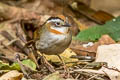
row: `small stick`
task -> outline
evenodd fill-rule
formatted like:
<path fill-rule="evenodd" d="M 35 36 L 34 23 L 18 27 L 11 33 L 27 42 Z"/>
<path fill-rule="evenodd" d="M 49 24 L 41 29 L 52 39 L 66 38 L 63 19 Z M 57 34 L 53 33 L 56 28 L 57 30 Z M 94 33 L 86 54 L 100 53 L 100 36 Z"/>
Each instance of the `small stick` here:
<path fill-rule="evenodd" d="M 26 48 L 24 48 L 24 47 L 19 40 L 16 41 L 12 44 L 15 45 L 20 49 L 22 50 L 20 51 L 22 51 L 27 55 L 30 53 L 28 49 Z M 2 31 L 1 34 L 3 36 L 9 40 L 10 41 L 15 39 L 6 31 Z"/>
<path fill-rule="evenodd" d="M 18 63 L 19 64 L 22 71 L 25 76 L 25 77 L 30 78 L 29 75 L 25 69 L 24 65 L 21 63 L 20 59 L 20 55 L 18 54 L 16 54 L 16 57 L 15 57 Z"/>
<path fill-rule="evenodd" d="M 99 75 L 97 74 L 95 75 L 94 75 L 91 77 L 86 80 L 91 80 Z"/>
<path fill-rule="evenodd" d="M 3 56 L 0 56 L 0 59 L 3 59 L 9 61 L 11 63 L 16 62 L 14 60 Z"/>
<path fill-rule="evenodd" d="M 75 80 L 79 80 L 78 79 L 81 74 L 78 74 L 75 79 Z"/>
<path fill-rule="evenodd" d="M 23 46 L 20 40 L 18 40 L 14 42 L 13 45 L 14 45 L 18 48 L 24 53 L 26 54 L 24 55 L 28 55 L 28 57 L 34 61 L 36 64 L 38 68 L 38 64 L 36 59 L 34 55 L 28 48 Z M 2 31 L 1 34 L 3 36 L 9 40 L 10 41 L 14 40 L 14 38 L 6 31 Z"/>
<path fill-rule="evenodd" d="M 15 27 L 16 31 L 16 36 L 18 36 L 21 41 L 25 43 L 27 43 L 26 39 L 24 38 L 22 34 L 21 35 L 18 28 L 20 28 L 20 24 Z"/>
<path fill-rule="evenodd" d="M 76 55 L 78 56 L 74 55 L 70 57 L 72 58 L 76 58 L 80 60 L 87 61 L 94 61 L 95 59 L 95 57 L 89 56 L 80 56 Z"/>
<path fill-rule="evenodd" d="M 14 51 L 8 46 L 3 43 L 0 44 L 2 45 L 6 48 L 11 52 L 14 53 Z"/>
<path fill-rule="evenodd" d="M 86 50 L 77 49 L 73 47 L 70 47 L 70 49 L 75 50 L 86 52 L 91 53 L 97 54 L 95 53 L 97 52 Z"/>

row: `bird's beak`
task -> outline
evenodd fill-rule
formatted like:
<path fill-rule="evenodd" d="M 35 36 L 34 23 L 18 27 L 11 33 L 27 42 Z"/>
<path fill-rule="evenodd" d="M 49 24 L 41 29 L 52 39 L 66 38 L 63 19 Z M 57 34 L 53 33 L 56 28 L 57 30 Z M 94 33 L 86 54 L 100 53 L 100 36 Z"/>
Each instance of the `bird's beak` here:
<path fill-rule="evenodd" d="M 71 27 L 71 25 L 70 24 L 66 22 L 64 25 L 61 26 L 67 27 Z"/>

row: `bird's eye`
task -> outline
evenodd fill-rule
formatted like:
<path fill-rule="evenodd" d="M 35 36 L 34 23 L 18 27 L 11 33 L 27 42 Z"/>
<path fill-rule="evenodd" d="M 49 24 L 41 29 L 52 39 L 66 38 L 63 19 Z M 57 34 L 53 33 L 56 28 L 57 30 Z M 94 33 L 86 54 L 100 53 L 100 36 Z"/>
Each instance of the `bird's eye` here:
<path fill-rule="evenodd" d="M 60 25 L 60 23 L 58 22 L 56 22 L 56 25 Z"/>

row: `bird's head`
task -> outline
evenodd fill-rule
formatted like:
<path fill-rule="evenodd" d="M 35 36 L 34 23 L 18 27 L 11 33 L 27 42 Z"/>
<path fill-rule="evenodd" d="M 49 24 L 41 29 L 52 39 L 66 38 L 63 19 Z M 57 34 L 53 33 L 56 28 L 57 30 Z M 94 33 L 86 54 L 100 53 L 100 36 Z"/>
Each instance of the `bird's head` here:
<path fill-rule="evenodd" d="M 50 32 L 57 34 L 63 34 L 68 33 L 70 29 L 69 29 L 71 25 L 69 24 L 68 19 L 68 18 L 62 15 L 57 15 L 59 16 L 51 17 L 47 20 L 45 24 Z"/>

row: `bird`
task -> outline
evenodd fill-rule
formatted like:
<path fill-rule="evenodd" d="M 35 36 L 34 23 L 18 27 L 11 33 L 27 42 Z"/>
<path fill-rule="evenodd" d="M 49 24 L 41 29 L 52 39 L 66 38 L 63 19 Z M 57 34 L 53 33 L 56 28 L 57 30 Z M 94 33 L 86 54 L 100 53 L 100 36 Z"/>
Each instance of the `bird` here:
<path fill-rule="evenodd" d="M 34 47 L 35 45 L 36 50 L 40 51 L 40 53 L 43 53 L 47 55 L 57 55 L 62 62 L 64 66 L 65 64 L 60 55 L 61 53 L 65 51 L 66 48 L 68 48 L 72 40 L 72 36 L 71 31 L 70 29 L 71 25 L 68 20 L 68 18 L 62 15 L 58 15 L 56 16 L 52 16 L 46 20 L 42 26 L 37 28 L 38 29 L 35 29 L 33 33 L 33 37 L 32 41 L 34 42 Z"/>
<path fill-rule="evenodd" d="M 63 52 L 67 47 L 68 49 L 69 44 L 71 43 L 72 37 L 70 30 L 70 24 L 65 20 L 63 19 L 65 19 L 62 15 L 62 19 L 61 17 L 50 17 L 43 25 L 41 29 L 41 27 L 34 32 L 35 48 L 41 52 L 42 53 L 49 55 L 58 55 Z"/>

